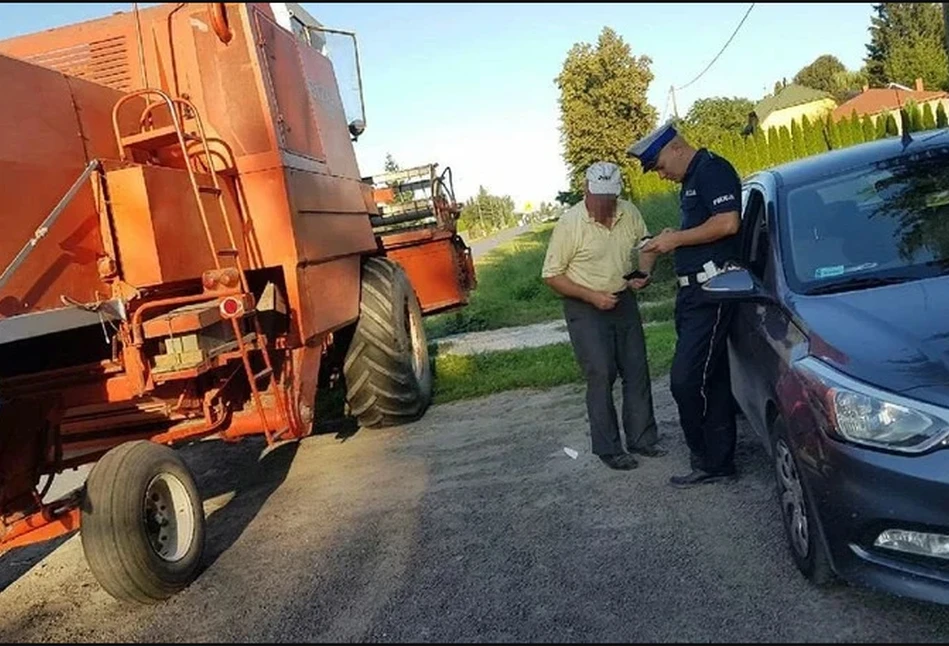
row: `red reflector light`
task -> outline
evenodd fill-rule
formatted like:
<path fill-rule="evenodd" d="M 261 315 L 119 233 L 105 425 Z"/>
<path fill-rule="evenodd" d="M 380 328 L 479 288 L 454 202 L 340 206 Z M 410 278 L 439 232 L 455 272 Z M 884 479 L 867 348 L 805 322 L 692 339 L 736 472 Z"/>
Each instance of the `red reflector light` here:
<path fill-rule="evenodd" d="M 242 310 L 242 304 L 240 300 L 236 298 L 230 297 L 225 299 L 221 302 L 220 309 L 222 315 L 228 318 L 234 317 L 240 314 Z"/>

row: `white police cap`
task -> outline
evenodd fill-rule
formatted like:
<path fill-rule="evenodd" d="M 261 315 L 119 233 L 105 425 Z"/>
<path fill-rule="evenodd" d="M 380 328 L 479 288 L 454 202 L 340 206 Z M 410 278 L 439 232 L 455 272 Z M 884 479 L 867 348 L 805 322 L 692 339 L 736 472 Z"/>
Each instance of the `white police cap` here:
<path fill-rule="evenodd" d="M 670 120 L 630 146 L 626 151 L 629 156 L 637 158 L 640 162 L 645 172 L 652 170 L 655 165 L 662 148 L 674 138 L 678 134 Z"/>

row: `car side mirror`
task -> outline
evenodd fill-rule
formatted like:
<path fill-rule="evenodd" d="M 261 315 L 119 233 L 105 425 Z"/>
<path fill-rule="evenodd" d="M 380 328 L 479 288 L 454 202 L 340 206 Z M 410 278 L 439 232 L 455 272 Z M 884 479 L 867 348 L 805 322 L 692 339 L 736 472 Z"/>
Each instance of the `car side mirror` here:
<path fill-rule="evenodd" d="M 364 121 L 360 119 L 355 119 L 348 124 L 348 128 L 350 133 L 355 140 L 364 133 L 366 126 Z"/>
<path fill-rule="evenodd" d="M 757 278 L 746 269 L 741 267 L 733 267 L 714 276 L 702 285 L 702 289 L 710 299 L 717 302 L 726 301 L 772 301 L 771 297 L 766 292 Z"/>

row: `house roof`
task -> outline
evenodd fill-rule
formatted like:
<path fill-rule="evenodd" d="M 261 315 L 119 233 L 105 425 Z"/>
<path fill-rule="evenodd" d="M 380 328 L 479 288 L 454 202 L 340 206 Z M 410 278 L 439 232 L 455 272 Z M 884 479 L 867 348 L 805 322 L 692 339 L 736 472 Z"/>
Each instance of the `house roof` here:
<path fill-rule="evenodd" d="M 778 94 L 761 100 L 754 108 L 759 120 L 763 121 L 767 116 L 776 111 L 826 99 L 832 99 L 831 94 L 804 86 L 792 83 L 783 88 Z"/>
<path fill-rule="evenodd" d="M 911 101 L 918 103 L 949 97 L 946 92 L 936 91 L 908 91 L 896 88 L 889 89 L 876 88 L 867 90 L 837 107 L 832 113 L 835 120 L 847 117 L 855 110 L 859 116 L 868 115 L 875 115 L 884 111 L 897 110 Z"/>

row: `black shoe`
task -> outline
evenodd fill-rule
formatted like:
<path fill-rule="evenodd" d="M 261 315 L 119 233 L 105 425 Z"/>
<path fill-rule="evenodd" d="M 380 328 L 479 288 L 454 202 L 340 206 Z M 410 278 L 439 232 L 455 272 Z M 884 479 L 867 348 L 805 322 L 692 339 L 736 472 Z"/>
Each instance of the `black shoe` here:
<path fill-rule="evenodd" d="M 630 453 L 634 453 L 648 457 L 662 457 L 667 455 L 668 451 L 656 445 L 638 448 L 635 447 L 630 449 Z"/>
<path fill-rule="evenodd" d="M 700 471 L 704 469 L 702 469 L 703 463 L 703 459 L 698 454 L 690 452 L 690 466 L 693 471 L 699 470 Z"/>
<path fill-rule="evenodd" d="M 622 454 L 606 455 L 599 456 L 602 462 L 603 462 L 612 469 L 621 470 L 631 470 L 638 467 L 638 461 L 631 455 L 623 452 Z"/>
<path fill-rule="evenodd" d="M 699 469 L 695 469 L 686 476 L 673 476 L 670 480 L 670 484 L 678 488 L 686 488 L 703 484 L 714 483 L 729 480 L 733 480 L 737 477 L 735 472 L 710 473 Z"/>

